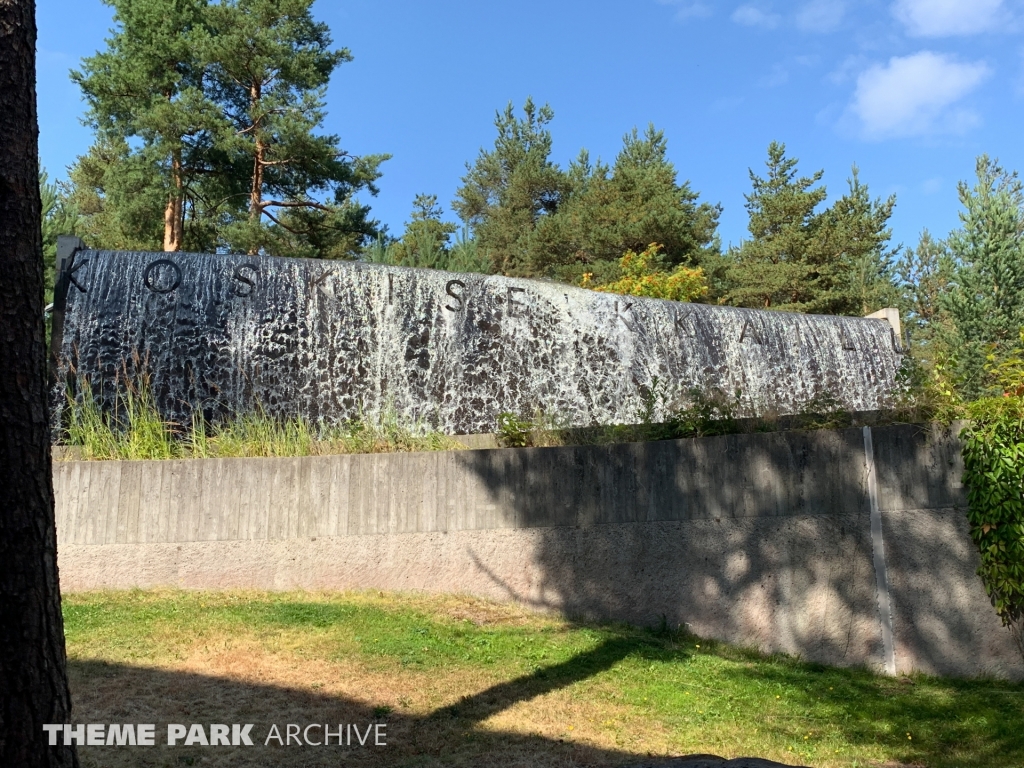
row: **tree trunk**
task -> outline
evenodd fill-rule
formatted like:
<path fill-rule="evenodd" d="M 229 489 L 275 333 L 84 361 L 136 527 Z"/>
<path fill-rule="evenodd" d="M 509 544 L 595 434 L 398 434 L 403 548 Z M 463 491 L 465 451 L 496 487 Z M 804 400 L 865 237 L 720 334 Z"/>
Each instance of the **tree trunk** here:
<path fill-rule="evenodd" d="M 43 280 L 35 87 L 35 0 L 0 0 L 0 167 L 0 751 L 0 766 L 78 766 L 74 747 L 49 746 L 43 724 L 70 722 L 70 706 L 57 565 L 46 386 L 43 311 Z"/>
<path fill-rule="evenodd" d="M 180 151 L 177 151 L 172 158 L 172 172 L 173 190 L 165 208 L 164 219 L 164 234 L 163 251 L 168 252 L 176 252 L 181 250 L 183 239 L 184 202 L 183 195 L 182 167 Z"/>
<path fill-rule="evenodd" d="M 256 118 L 252 126 L 254 142 L 254 163 L 251 181 L 250 196 L 250 223 L 255 227 L 259 225 L 265 207 L 262 200 L 262 192 L 266 155 L 266 146 L 260 138 L 261 118 Z M 250 115 L 258 115 L 262 95 L 259 85 L 253 85 L 250 89 Z M 254 244 L 250 249 L 249 254 L 255 256 L 258 252 L 258 247 Z"/>

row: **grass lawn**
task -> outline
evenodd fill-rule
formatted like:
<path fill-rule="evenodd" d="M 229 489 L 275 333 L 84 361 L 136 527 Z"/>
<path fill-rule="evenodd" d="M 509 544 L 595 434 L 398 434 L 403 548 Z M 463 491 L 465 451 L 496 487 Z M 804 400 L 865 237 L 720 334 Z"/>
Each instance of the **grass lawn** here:
<path fill-rule="evenodd" d="M 437 766 L 554 766 L 621 765 L 655 755 L 710 753 L 728 757 L 749 755 L 809 766 L 916 766 L 969 768 L 1024 766 L 1024 685 L 989 681 L 962 681 L 921 677 L 890 679 L 855 670 L 831 669 L 783 657 L 769 657 L 672 632 L 569 622 L 471 598 L 371 593 L 327 594 L 163 591 L 64 595 L 64 608 L 75 723 L 157 723 L 157 744 L 163 744 L 167 723 L 253 723 L 254 747 L 82 747 L 84 766 Z M 263 745 L 270 725 L 324 723 L 355 723 L 361 728 L 372 722 L 386 723 L 386 747 Z"/>

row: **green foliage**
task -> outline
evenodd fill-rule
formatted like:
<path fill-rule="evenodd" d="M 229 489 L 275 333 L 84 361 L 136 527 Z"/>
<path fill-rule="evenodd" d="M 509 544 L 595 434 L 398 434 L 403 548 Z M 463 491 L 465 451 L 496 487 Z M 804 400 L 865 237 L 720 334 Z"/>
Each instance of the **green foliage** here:
<path fill-rule="evenodd" d="M 897 301 L 892 262 L 895 252 L 886 247 L 891 234 L 887 226 L 896 198 L 872 201 L 855 165 L 846 194 L 822 212 L 816 210 L 827 198 L 826 188 L 818 185 L 824 174 L 821 170 L 809 177 L 798 175 L 798 159 L 785 157 L 785 145 L 773 141 L 768 148 L 767 176 L 763 178 L 750 171 L 753 190 L 746 198 L 751 238 L 732 251 L 721 286 L 723 303 L 739 306 L 814 313 L 863 315 Z"/>
<path fill-rule="evenodd" d="M 64 187 L 60 184 L 50 183 L 45 169 L 39 172 L 39 180 L 41 203 L 41 227 L 44 264 L 44 287 L 46 304 L 51 304 L 55 279 L 57 237 L 64 235 L 78 235 L 81 224 L 79 212 L 69 198 Z"/>
<path fill-rule="evenodd" d="M 993 383 L 993 387 L 997 392 L 1001 391 L 1004 396 L 1024 397 L 1024 327 L 1019 334 L 1019 346 L 1003 356 L 994 350 L 989 354 L 986 364 L 986 373 Z"/>
<path fill-rule="evenodd" d="M 852 425 L 852 415 L 840 400 L 829 390 L 821 389 L 800 408 L 798 423 L 802 429 L 842 429 Z"/>
<path fill-rule="evenodd" d="M 292 256 L 352 259 L 381 229 L 369 216 L 369 208 L 354 199 L 360 189 L 374 194 L 385 154 L 353 158 L 340 149 L 338 137 L 317 133 L 324 116 L 324 95 L 333 69 L 352 58 L 346 49 L 332 50 L 328 28 L 311 17 L 312 0 L 225 0 L 211 5 L 204 0 L 104 0 L 115 9 L 115 30 L 105 50 L 83 61 L 81 71 L 71 73 L 89 103 L 88 121 L 96 132 L 96 142 L 70 173 L 76 202 L 86 222 L 82 232 L 91 244 L 108 248 L 227 249 Z"/>
<path fill-rule="evenodd" d="M 414 266 L 432 268 L 443 268 L 442 264 L 447 264 L 447 258 L 450 251 L 450 238 L 458 229 L 456 225 L 442 220 L 443 211 L 438 204 L 436 195 L 420 194 L 414 198 L 411 218 L 400 241 L 394 244 L 394 263 L 406 266 Z"/>
<path fill-rule="evenodd" d="M 618 262 L 627 251 L 641 252 L 652 242 L 663 244 L 667 266 L 697 266 L 703 257 L 719 252 L 715 232 L 721 207 L 697 202 L 698 196 L 685 181 L 679 185 L 674 167 L 667 157 L 665 134 L 651 126 L 642 135 L 635 129 L 624 137 L 622 149 L 611 167 L 599 162 L 592 164 L 585 149 L 565 172 L 550 161 L 552 110 L 546 105 L 539 109 L 528 99 L 520 120 L 510 104 L 496 118 L 498 136 L 493 150 L 482 151 L 468 171 L 453 203 L 454 210 L 473 231 L 478 247 L 490 257 L 493 271 L 526 277 L 551 277 L 577 283 L 585 272 L 597 277 L 599 283 L 621 278 Z"/>
<path fill-rule="evenodd" d="M 487 255 L 479 245 L 478 241 L 472 237 L 468 227 L 464 226 L 462 230 L 457 235 L 448 254 L 448 261 L 445 268 L 451 271 L 460 272 L 471 272 L 488 274 L 491 270 L 491 262 Z"/>
<path fill-rule="evenodd" d="M 706 391 L 694 387 L 681 398 L 673 396 L 664 382 L 654 376 L 650 384 L 638 387 L 634 416 L 637 422 L 633 424 L 581 427 L 568 427 L 555 415 L 539 413 L 529 418 L 510 413 L 501 414 L 498 421 L 498 442 L 505 447 L 543 447 L 567 445 L 600 445 L 711 436 L 739 433 L 754 425 L 742 423 L 736 416 L 739 408 L 739 392 L 733 398 L 718 390 Z"/>
<path fill-rule="evenodd" d="M 159 229 L 165 250 L 179 250 L 184 243 L 185 201 L 191 187 L 211 170 L 211 151 L 216 135 L 224 130 L 222 115 L 205 89 L 201 46 L 205 36 L 204 15 L 208 7 L 205 0 L 103 0 L 114 9 L 115 28 L 105 50 L 83 60 L 81 70 L 70 75 L 81 88 L 88 105 L 87 122 L 97 133 L 96 151 L 89 151 L 92 167 L 83 174 L 72 173 L 72 181 L 83 182 L 109 206 L 132 203 L 132 186 L 137 186 L 143 173 L 146 194 L 128 207 L 134 210 L 116 211 L 114 222 L 137 234 L 148 233 L 147 246 L 157 245 L 151 239 Z M 108 234 L 100 221 L 97 234 Z M 93 213 L 83 205 L 83 212 Z"/>
<path fill-rule="evenodd" d="M 815 187 L 824 174 L 821 170 L 809 177 L 797 177 L 798 159 L 785 157 L 785 145 L 772 142 L 768 149 L 767 177 L 763 178 L 750 171 L 753 190 L 746 198 L 751 238 L 733 254 L 736 264 L 729 277 L 736 286 L 726 295 L 726 303 L 733 305 L 766 308 L 800 309 L 806 303 L 813 288 L 813 268 L 808 262 L 807 256 L 815 230 L 815 210 L 827 197 L 825 187 Z"/>
<path fill-rule="evenodd" d="M 188 444 L 182 438 L 181 430 L 163 421 L 147 388 L 128 388 L 118 399 L 114 413 L 104 413 L 100 408 L 87 382 L 82 382 L 80 399 L 68 398 L 67 409 L 66 444 L 79 447 L 85 459 L 121 459 L 132 460 L 177 458 L 189 455 Z"/>
<path fill-rule="evenodd" d="M 162 420 L 147 386 L 127 386 L 119 395 L 113 412 L 103 412 L 87 383 L 83 381 L 80 396 L 68 400 L 65 444 L 79 449 L 83 459 L 118 459 L 127 460 L 189 458 L 276 457 L 409 451 L 455 450 L 462 447 L 451 438 L 417 424 L 409 425 L 403 422 L 394 411 L 388 410 L 378 420 L 359 419 L 335 426 L 311 423 L 301 418 L 278 420 L 259 412 L 242 414 L 215 425 L 204 424 L 198 417 L 187 427 Z"/>
<path fill-rule="evenodd" d="M 942 343 L 948 336 L 949 318 L 942 305 L 942 299 L 950 283 L 953 265 L 945 242 L 934 239 L 926 229 L 922 234 L 915 249 L 906 248 L 895 263 L 895 281 L 900 293 L 898 306 L 901 312 L 901 322 L 911 337 L 910 354 L 927 366 L 943 353 Z"/>
<path fill-rule="evenodd" d="M 533 445 L 533 441 L 531 433 L 535 427 L 534 422 L 521 418 L 510 412 L 502 412 L 497 418 L 498 438 L 500 443 L 506 447 L 527 447 Z"/>
<path fill-rule="evenodd" d="M 164 228 L 163 216 L 169 199 L 164 176 L 158 164 L 149 161 L 145 153 L 131 151 L 126 139 L 100 135 L 84 156 L 79 157 L 69 173 L 71 202 L 81 214 L 80 236 L 93 247 L 133 250 L 158 250 L 162 248 Z M 185 226 L 186 244 L 195 243 L 188 236 L 193 230 L 191 220 Z"/>
<path fill-rule="evenodd" d="M 822 272 L 826 266 L 836 272 L 830 294 L 823 303 L 835 308 L 837 314 L 866 315 L 879 309 L 898 305 L 899 292 L 895 284 L 895 261 L 902 247 L 888 248 L 892 233 L 888 225 L 897 200 L 894 195 L 884 200 L 870 198 L 867 185 L 860 181 L 859 170 L 855 164 L 848 182 L 848 191 L 823 213 L 817 234 L 815 260 Z"/>
<path fill-rule="evenodd" d="M 731 398 L 719 390 L 706 391 L 696 388 L 689 390 L 687 405 L 677 409 L 669 415 L 665 426 L 669 439 L 735 434 L 742 431 L 741 426 L 736 416 L 740 392 Z"/>
<path fill-rule="evenodd" d="M 1024 189 L 1016 173 L 1007 171 L 984 155 L 977 162 L 977 182 L 972 188 L 962 181 L 958 188 L 963 210 L 960 215 L 962 226 L 951 234 L 947 241 L 952 263 L 951 274 L 940 304 L 951 320 L 945 336 L 945 346 L 956 354 L 954 371 L 956 384 L 967 399 L 976 398 L 986 391 L 986 362 L 991 355 L 1001 358 L 1008 354 L 1017 340 L 1019 331 L 1024 325 Z"/>
<path fill-rule="evenodd" d="M 489 254 L 494 270 L 509 275 L 530 276 L 536 274 L 531 263 L 532 240 L 540 218 L 555 212 L 566 189 L 565 176 L 550 159 L 552 139 L 547 127 L 555 115 L 548 104 L 538 108 L 529 97 L 523 106 L 523 119 L 516 117 L 512 103 L 496 115 L 495 125 L 499 134 L 491 151 L 481 150 L 475 162 L 467 165 L 467 172 L 453 202 L 453 209 L 465 223 L 472 228 L 479 245 Z"/>
<path fill-rule="evenodd" d="M 664 266 L 669 272 L 678 267 L 696 268 L 720 252 L 716 229 L 721 207 L 698 202 L 699 195 L 691 189 L 688 182 L 678 183 L 676 169 L 667 157 L 668 145 L 663 132 L 650 125 L 642 135 L 635 129 L 623 137 L 623 147 L 611 168 L 599 162 L 592 165 L 585 149 L 567 171 L 568 191 L 555 214 L 541 221 L 537 240 L 542 249 L 532 258 L 539 272 L 574 282 L 585 273 L 596 274 L 601 281 L 612 281 L 622 276 L 617 265 L 625 252 L 639 253 L 655 242 L 662 246 Z"/>
<path fill-rule="evenodd" d="M 415 198 L 412 214 L 401 240 L 389 240 L 380 235 L 363 253 L 363 258 L 371 263 L 445 270 L 449 271 L 486 273 L 490 272 L 490 261 L 478 246 L 478 241 L 470 235 L 468 226 L 463 228 L 461 234 L 456 234 L 458 226 L 442 220 L 442 212 L 435 195 L 420 194 Z M 452 234 L 456 233 L 455 243 L 450 242 Z"/>
<path fill-rule="evenodd" d="M 889 407 L 883 410 L 883 418 L 890 423 L 916 423 L 935 422 L 947 425 L 958 419 L 964 418 L 964 404 L 950 380 L 948 362 L 942 358 L 925 363 L 912 354 L 907 354 L 902 359 L 890 397 Z"/>
<path fill-rule="evenodd" d="M 325 115 L 324 100 L 330 76 L 337 66 L 352 59 L 348 49 L 332 49 L 328 25 L 314 21 L 311 15 L 312 0 L 225 0 L 209 7 L 205 17 L 209 32 L 201 48 L 210 91 L 230 127 L 217 143 L 239 166 L 249 168 L 247 221 L 237 221 L 224 228 L 223 237 L 229 248 L 257 253 L 335 258 L 355 256 L 363 242 L 377 235 L 379 226 L 368 219 L 368 209 L 354 201 L 354 193 L 363 188 L 376 195 L 381 163 L 390 156 L 377 155 L 351 159 L 340 149 L 338 136 L 315 134 Z"/>
<path fill-rule="evenodd" d="M 603 292 L 663 299 L 682 302 L 690 302 L 704 298 L 708 292 L 708 286 L 702 268 L 690 268 L 680 265 L 673 269 L 667 268 L 660 252 L 664 247 L 654 242 L 639 254 L 630 250 L 618 261 L 622 276 L 617 280 L 601 285 L 592 283 L 592 273 L 584 273 L 581 283 L 583 287 Z"/>
<path fill-rule="evenodd" d="M 1013 628 L 1022 652 L 1021 631 L 1024 614 L 1024 397 L 1014 396 L 981 399 L 970 404 L 966 410 L 971 422 L 962 432 L 964 465 L 963 481 L 967 489 L 969 518 L 971 535 L 981 555 L 980 575 L 991 600 L 1004 624 Z"/>

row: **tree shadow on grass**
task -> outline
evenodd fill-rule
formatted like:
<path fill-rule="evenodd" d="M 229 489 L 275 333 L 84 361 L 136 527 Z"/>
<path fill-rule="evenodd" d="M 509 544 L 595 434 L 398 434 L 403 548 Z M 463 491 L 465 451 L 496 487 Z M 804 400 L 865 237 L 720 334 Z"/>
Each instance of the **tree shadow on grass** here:
<path fill-rule="evenodd" d="M 89 661 L 69 662 L 75 705 L 75 723 L 156 723 L 157 747 L 84 746 L 80 750 L 84 767 L 115 768 L 192 765 L 213 766 L 269 766 L 313 768 L 342 765 L 377 766 L 461 765 L 544 766 L 621 765 L 646 757 L 537 735 L 504 732 L 477 727 L 482 720 L 516 703 L 576 681 L 615 662 L 627 648 L 627 644 L 615 641 L 546 671 L 498 685 L 428 715 L 396 711 L 343 696 L 209 675 Z M 355 724 L 364 734 L 369 723 L 385 723 L 386 746 L 373 746 L 373 736 L 365 746 L 321 746 L 264 744 L 273 723 L 285 738 L 289 722 L 305 728 L 309 724 Z M 254 723 L 251 736 L 255 746 L 166 746 L 167 724 Z M 322 728 L 310 731 L 311 740 L 322 740 Z"/>
<path fill-rule="evenodd" d="M 692 682 L 731 690 L 749 698 L 739 709 L 714 715 L 726 727 L 735 719 L 735 737 L 742 740 L 745 728 L 757 726 L 768 743 L 798 742 L 806 731 L 837 733 L 844 743 L 857 747 L 880 747 L 898 766 L 1024 765 L 1024 685 L 997 681 L 887 678 L 856 670 L 829 668 L 784 657 L 766 658 L 757 653 L 701 640 L 701 652 L 690 647 L 689 636 L 604 626 L 605 639 L 566 660 L 496 684 L 429 712 L 383 706 L 397 698 L 396 690 L 366 690 L 359 698 L 314 690 L 321 684 L 330 687 L 336 680 L 312 681 L 299 687 L 214 675 L 90 661 L 70 661 L 76 723 L 157 723 L 157 743 L 165 742 L 166 723 L 253 723 L 253 747 L 83 747 L 84 767 L 122 768 L 190 765 L 318 767 L 339 765 L 380 766 L 621 766 L 645 761 L 649 755 L 641 749 L 605 748 L 571 740 L 568 733 L 553 736 L 498 730 L 484 721 L 517 705 L 591 679 L 631 658 L 657 663 L 692 663 L 695 653 L 708 654 L 733 663 L 717 664 L 711 680 L 706 669 L 694 675 Z M 363 734 L 370 723 L 385 723 L 387 745 L 318 746 L 265 744 L 272 723 L 285 738 L 289 722 L 304 727 L 310 723 L 355 724 Z M 645 722 L 668 725 L 694 713 L 666 699 L 645 714 Z M 771 709 L 776 693 L 785 699 L 785 708 Z M 699 725 L 693 725 L 692 742 L 703 740 Z M 653 679 L 632 684 L 664 686 Z M 312 739 L 319 739 L 323 731 L 313 728 Z"/>
<path fill-rule="evenodd" d="M 526 701 L 556 690 L 568 687 L 610 669 L 629 655 L 642 651 L 644 644 L 635 637 L 614 637 L 605 640 L 593 649 L 578 654 L 563 662 L 538 669 L 532 673 L 491 687 L 479 693 L 464 697 L 455 703 L 435 711 L 431 716 L 435 719 L 456 718 L 473 723 L 479 723 L 519 702 Z"/>
<path fill-rule="evenodd" d="M 902 766 L 1024 765 L 1024 684 L 986 679 L 956 679 L 919 676 L 884 677 L 862 670 L 841 670 L 784 658 L 773 664 L 733 665 L 721 672 L 723 682 L 744 686 L 754 684 L 766 690 L 782 691 L 790 711 L 816 712 L 817 716 L 807 718 L 802 727 L 813 731 L 826 727 L 840 730 L 850 744 L 880 745 Z M 763 727 L 774 728 L 770 713 L 763 713 Z"/>

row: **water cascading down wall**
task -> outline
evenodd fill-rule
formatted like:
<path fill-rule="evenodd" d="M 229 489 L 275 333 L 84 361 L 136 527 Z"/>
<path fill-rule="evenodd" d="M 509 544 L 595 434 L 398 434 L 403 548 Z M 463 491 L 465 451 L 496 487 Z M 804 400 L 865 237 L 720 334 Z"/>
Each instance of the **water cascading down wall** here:
<path fill-rule="evenodd" d="M 798 413 L 812 398 L 828 393 L 850 410 L 869 411 L 886 406 L 900 361 L 899 340 L 885 320 L 780 313 L 603 294 L 552 282 L 357 263 L 235 255 L 87 250 L 62 239 L 54 313 L 55 413 L 58 420 L 70 386 L 77 392 L 85 380 L 108 409 L 126 382 L 146 380 L 164 417 L 187 425 L 197 411 L 212 420 L 258 408 L 273 416 L 302 416 L 314 422 L 376 417 L 387 410 L 450 434 L 491 432 L 503 411 L 528 416 L 543 412 L 567 427 L 636 422 L 642 395 L 657 380 L 667 396 L 661 406 L 684 405 L 694 388 L 738 398 L 741 415 Z"/>

